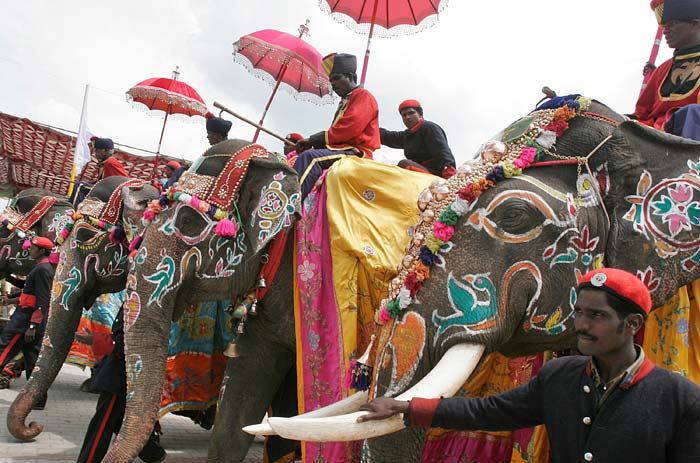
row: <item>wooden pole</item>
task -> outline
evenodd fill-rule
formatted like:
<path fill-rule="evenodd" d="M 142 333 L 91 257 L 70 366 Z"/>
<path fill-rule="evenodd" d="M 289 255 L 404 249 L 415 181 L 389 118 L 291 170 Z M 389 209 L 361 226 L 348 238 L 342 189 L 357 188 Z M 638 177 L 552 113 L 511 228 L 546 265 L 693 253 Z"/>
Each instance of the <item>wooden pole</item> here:
<path fill-rule="evenodd" d="M 276 138 L 284 143 L 288 145 L 294 146 L 294 143 L 275 133 L 252 121 L 238 114 L 232 110 L 220 103 L 215 101 L 213 105 L 217 108 L 224 112 L 228 113 L 237 118 L 247 123 Z"/>

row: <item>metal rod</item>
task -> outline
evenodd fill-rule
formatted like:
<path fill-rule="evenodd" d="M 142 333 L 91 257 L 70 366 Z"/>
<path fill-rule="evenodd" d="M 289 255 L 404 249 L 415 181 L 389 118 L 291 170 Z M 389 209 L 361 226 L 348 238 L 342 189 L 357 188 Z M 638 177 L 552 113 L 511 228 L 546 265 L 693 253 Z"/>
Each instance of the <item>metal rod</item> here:
<path fill-rule="evenodd" d="M 226 112 L 239 119 L 247 123 L 276 138 L 284 143 L 288 145 L 294 146 L 296 144 L 281 136 L 248 119 L 238 114 L 232 110 L 220 103 L 215 101 L 213 104 L 216 108 L 220 109 L 222 112 Z"/>
<path fill-rule="evenodd" d="M 377 12 L 379 0 L 375 0 L 372 17 L 367 44 L 364 60 L 360 83 L 361 86 L 364 86 L 365 81 L 366 77 L 369 59 L 370 56 L 371 42 L 376 19 Z"/>

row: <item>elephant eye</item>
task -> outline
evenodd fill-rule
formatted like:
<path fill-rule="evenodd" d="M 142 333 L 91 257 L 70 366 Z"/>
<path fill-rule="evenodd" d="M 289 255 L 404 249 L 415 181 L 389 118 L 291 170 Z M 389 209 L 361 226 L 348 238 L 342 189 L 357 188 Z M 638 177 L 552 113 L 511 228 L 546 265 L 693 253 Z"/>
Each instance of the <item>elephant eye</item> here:
<path fill-rule="evenodd" d="M 531 203 L 523 199 L 517 198 L 511 198 L 498 205 L 489 215 L 489 219 L 493 221 L 497 226 L 498 232 L 513 235 L 522 235 L 542 225 L 546 218 L 544 214 Z"/>
<path fill-rule="evenodd" d="M 73 231 L 74 235 L 76 241 L 80 243 L 88 243 L 99 235 L 98 230 L 90 228 L 84 226 Z"/>
<path fill-rule="evenodd" d="M 188 244 L 195 244 L 203 240 L 207 235 L 214 223 L 200 212 L 189 206 L 178 207 L 173 223 L 176 236 Z"/>

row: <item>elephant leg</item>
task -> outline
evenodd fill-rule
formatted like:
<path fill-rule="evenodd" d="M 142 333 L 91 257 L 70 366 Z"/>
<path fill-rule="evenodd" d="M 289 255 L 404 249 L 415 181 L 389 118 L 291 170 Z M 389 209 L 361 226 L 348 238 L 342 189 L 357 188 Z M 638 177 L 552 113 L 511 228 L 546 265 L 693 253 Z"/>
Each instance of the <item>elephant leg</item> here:
<path fill-rule="evenodd" d="M 221 388 L 217 413 L 212 435 L 210 440 L 208 462 L 243 462 L 254 437 L 242 431 L 242 427 L 260 422 L 288 373 L 294 367 L 294 352 L 286 346 L 280 344 L 264 331 L 265 327 L 255 319 L 246 333 L 240 336 L 237 342 L 239 357 L 230 359 L 227 365 L 225 376 Z"/>

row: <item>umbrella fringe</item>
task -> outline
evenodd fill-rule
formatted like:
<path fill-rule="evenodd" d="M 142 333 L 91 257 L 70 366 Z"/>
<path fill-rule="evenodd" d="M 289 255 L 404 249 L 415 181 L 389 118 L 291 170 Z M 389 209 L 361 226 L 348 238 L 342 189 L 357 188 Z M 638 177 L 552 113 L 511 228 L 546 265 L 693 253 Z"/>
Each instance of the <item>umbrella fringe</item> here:
<path fill-rule="evenodd" d="M 126 100 L 129 103 L 131 107 L 137 111 L 146 115 L 150 118 L 156 119 L 162 121 L 165 115 L 165 112 L 160 110 L 151 110 L 142 103 L 135 101 L 127 93 Z M 205 119 L 201 119 L 178 113 L 176 114 L 170 114 L 168 117 L 169 121 L 173 120 L 181 123 L 199 125 L 204 125 Z"/>
<path fill-rule="evenodd" d="M 406 24 L 396 25 L 388 29 L 379 23 L 375 24 L 375 28 L 373 32 L 373 37 L 386 38 L 390 38 L 402 35 L 412 35 L 423 31 L 435 25 L 439 21 L 439 16 L 446 7 L 449 2 L 448 0 L 442 0 L 439 5 L 437 13 L 428 16 L 418 24 Z M 320 9 L 324 12 L 332 16 L 334 20 L 344 25 L 352 31 L 361 35 L 366 35 L 369 33 L 370 23 L 358 23 L 356 19 L 344 13 L 337 12 L 333 12 L 327 0 L 318 0 Z"/>
<path fill-rule="evenodd" d="M 141 98 L 146 99 L 157 99 L 164 101 L 164 94 L 167 98 L 169 104 L 176 104 L 188 110 L 187 116 L 199 115 L 204 117 L 208 112 L 206 105 L 180 94 L 163 89 L 161 88 L 140 86 L 131 88 L 126 94 L 127 102 L 135 102 L 146 105 L 137 100 Z"/>

